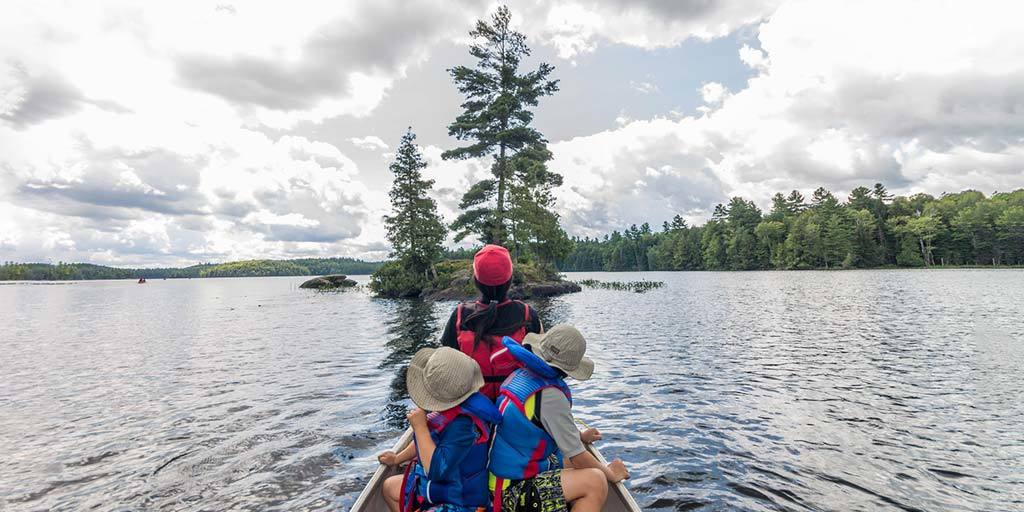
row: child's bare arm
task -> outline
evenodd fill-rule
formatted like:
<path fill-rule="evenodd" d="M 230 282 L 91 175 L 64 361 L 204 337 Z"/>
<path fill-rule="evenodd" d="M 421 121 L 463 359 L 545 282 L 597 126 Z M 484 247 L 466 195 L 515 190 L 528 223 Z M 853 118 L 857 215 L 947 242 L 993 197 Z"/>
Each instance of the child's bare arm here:
<path fill-rule="evenodd" d="M 416 452 L 414 443 L 410 442 L 403 450 L 396 455 L 396 463 L 400 465 L 410 460 L 414 457 Z"/>
<path fill-rule="evenodd" d="M 621 461 L 617 459 L 606 466 L 602 464 L 587 450 L 569 459 L 572 467 L 576 469 L 589 468 L 595 468 L 601 470 L 605 475 L 607 481 L 614 483 L 630 477 Z"/>
<path fill-rule="evenodd" d="M 432 459 L 435 448 L 435 444 L 430 434 L 426 419 L 426 412 L 419 408 L 412 410 L 407 416 L 413 429 L 420 458 L 420 462 L 423 467 L 425 472 L 429 473 L 430 464 Z"/>

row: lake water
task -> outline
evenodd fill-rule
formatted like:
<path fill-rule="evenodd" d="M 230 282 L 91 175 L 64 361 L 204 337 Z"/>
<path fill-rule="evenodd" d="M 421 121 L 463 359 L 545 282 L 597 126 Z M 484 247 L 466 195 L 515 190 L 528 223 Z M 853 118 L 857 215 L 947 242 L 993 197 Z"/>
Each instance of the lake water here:
<path fill-rule="evenodd" d="M 604 432 L 603 453 L 624 459 L 634 475 L 629 484 L 645 510 L 1024 510 L 1024 272 L 1011 270 L 904 271 L 572 274 L 571 279 L 662 280 L 667 286 L 644 294 L 595 290 L 535 303 L 546 324 L 572 322 L 584 332 L 598 367 L 593 380 L 575 385 L 577 415 Z M 375 466 L 374 454 L 390 445 L 402 430 L 407 402 L 402 367 L 417 349 L 434 343 L 453 304 L 374 299 L 365 292 L 319 293 L 297 289 L 302 277 L 151 281 L 143 286 L 127 281 L 0 287 L 0 510 L 348 509 Z"/>

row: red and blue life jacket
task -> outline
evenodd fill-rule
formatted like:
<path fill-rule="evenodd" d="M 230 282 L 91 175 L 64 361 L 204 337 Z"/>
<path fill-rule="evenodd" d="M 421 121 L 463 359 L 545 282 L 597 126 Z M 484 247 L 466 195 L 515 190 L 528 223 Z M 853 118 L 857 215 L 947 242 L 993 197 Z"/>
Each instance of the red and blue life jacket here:
<path fill-rule="evenodd" d="M 442 433 L 458 416 L 465 416 L 473 421 L 477 435 L 476 440 L 460 464 L 457 478 L 449 481 L 431 480 L 420 462 L 417 449 L 417 457 L 408 467 L 403 481 L 400 508 L 404 512 L 413 511 L 439 504 L 449 504 L 467 508 L 487 507 L 489 503 L 487 464 L 488 447 L 492 424 L 501 420 L 500 414 L 491 401 L 479 393 L 475 393 L 458 406 L 444 411 L 428 413 L 427 419 L 431 437 L 436 444 L 440 442 Z"/>
<path fill-rule="evenodd" d="M 540 358 L 507 336 L 502 342 L 510 353 L 524 364 L 524 368 L 516 370 L 500 388 L 501 395 L 497 406 L 503 417 L 496 430 L 491 448 L 489 470 L 491 474 L 490 488 L 493 492 L 494 510 L 499 512 L 501 495 L 508 481 L 529 479 L 542 472 L 552 469 L 551 456 L 560 461 L 561 456 L 554 438 L 539 425 L 534 413 L 538 393 L 544 389 L 555 388 L 562 391 L 572 404 L 571 391 L 557 371 Z"/>
<path fill-rule="evenodd" d="M 472 357 L 479 364 L 486 383 L 480 392 L 492 400 L 498 399 L 500 386 L 512 372 L 521 367 L 522 363 L 510 354 L 502 344 L 502 335 L 485 334 L 479 343 L 476 343 L 474 331 L 462 327 L 464 304 L 459 304 L 456 315 L 455 332 L 460 351 Z M 522 342 L 527 332 L 527 327 L 530 322 L 530 306 L 520 301 L 507 300 L 498 304 L 497 307 L 506 307 L 514 303 L 521 304 L 524 309 L 524 318 L 522 326 L 514 332 L 507 335 L 517 342 Z M 478 301 L 474 307 L 484 308 L 488 305 Z"/>

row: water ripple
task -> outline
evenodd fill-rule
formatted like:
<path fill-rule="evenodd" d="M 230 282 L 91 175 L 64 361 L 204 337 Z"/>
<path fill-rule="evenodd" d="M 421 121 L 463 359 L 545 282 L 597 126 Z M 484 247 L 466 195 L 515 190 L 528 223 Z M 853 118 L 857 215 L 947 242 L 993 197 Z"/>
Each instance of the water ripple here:
<path fill-rule="evenodd" d="M 654 273 L 640 277 L 667 282 L 666 287 L 641 295 L 595 289 L 534 304 L 547 325 L 572 321 L 586 333 L 598 369 L 593 380 L 576 385 L 577 415 L 604 431 L 603 452 L 624 459 L 634 475 L 629 484 L 646 510 L 1007 510 L 1024 508 L 1024 439 L 1021 435 L 1024 347 L 1024 273 L 1015 270 L 826 272 Z M 0 509 L 317 510 L 347 508 L 375 465 L 373 455 L 400 435 L 409 398 L 404 388 L 405 364 L 417 349 L 434 344 L 452 305 L 374 299 L 364 292 L 320 294 L 297 289 L 297 278 L 154 281 L 144 286 L 110 280 L 57 287 L 0 286 L 0 323 L 11 328 L 0 336 L 2 388 L 0 395 Z M 635 280 L 637 275 L 579 274 L 572 277 Z"/>

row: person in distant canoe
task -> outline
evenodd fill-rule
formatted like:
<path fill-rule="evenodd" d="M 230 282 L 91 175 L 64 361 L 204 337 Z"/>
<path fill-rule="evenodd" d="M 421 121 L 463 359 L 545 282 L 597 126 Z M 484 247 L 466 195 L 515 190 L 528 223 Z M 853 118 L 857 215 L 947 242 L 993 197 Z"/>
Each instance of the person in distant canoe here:
<path fill-rule="evenodd" d="M 442 345 L 460 350 L 474 359 L 480 366 L 485 382 L 482 392 L 492 400 L 496 399 L 501 383 L 521 364 L 507 353 L 501 343 L 503 336 L 509 336 L 520 343 L 528 333 L 543 333 L 543 325 L 535 312 L 524 302 L 508 299 L 508 293 L 512 283 L 513 264 L 508 252 L 504 247 L 488 244 L 475 254 L 473 262 L 474 282 L 481 295 L 480 299 L 474 302 L 459 304 L 452 313 L 444 330 L 441 340 Z"/>
<path fill-rule="evenodd" d="M 404 475 L 395 475 L 385 480 L 383 487 L 385 501 L 392 512 L 430 511 L 439 512 L 470 512 L 489 507 L 489 492 L 487 486 L 487 464 L 491 425 L 502 418 L 492 401 L 478 392 L 485 382 L 478 365 L 467 355 L 448 347 L 421 349 L 412 359 L 406 376 L 407 390 L 416 407 L 407 415 L 414 433 L 414 442 L 398 454 L 388 450 L 379 456 L 379 462 L 388 465 L 398 465 L 413 459 Z"/>
<path fill-rule="evenodd" d="M 594 362 L 586 356 L 586 341 L 577 329 L 569 325 L 557 325 L 545 334 L 528 334 L 521 345 L 507 338 L 503 340 L 504 347 L 525 366 L 515 371 L 501 387 L 498 408 L 502 415 L 494 435 L 489 462 L 489 488 L 491 492 L 494 512 L 556 511 L 599 512 L 604 505 L 608 492 L 608 484 L 628 478 L 628 472 L 620 459 L 606 465 L 601 464 L 584 446 L 601 438 L 600 431 L 590 428 L 581 433 L 577 428 L 571 411 L 572 401 L 571 391 L 564 379 L 569 376 L 577 380 L 588 380 L 593 373 Z"/>

